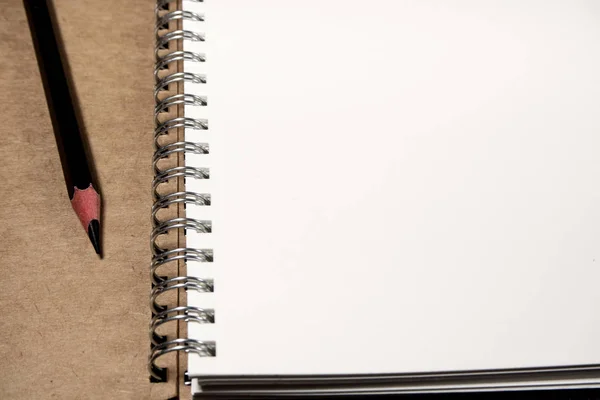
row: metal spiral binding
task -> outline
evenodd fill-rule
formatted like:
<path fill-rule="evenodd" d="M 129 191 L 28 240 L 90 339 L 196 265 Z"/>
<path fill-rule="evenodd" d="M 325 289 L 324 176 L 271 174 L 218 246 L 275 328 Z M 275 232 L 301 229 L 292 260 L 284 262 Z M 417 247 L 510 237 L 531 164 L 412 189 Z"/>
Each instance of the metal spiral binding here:
<path fill-rule="evenodd" d="M 151 212 L 153 228 L 150 241 L 152 254 L 150 273 L 153 287 L 150 297 L 150 307 L 153 315 L 149 327 L 151 350 L 148 362 L 148 369 L 151 382 L 163 382 L 167 380 L 166 369 L 156 365 L 157 360 L 164 355 L 174 352 L 194 353 L 204 357 L 215 357 L 217 345 L 212 341 L 202 341 L 186 338 L 170 338 L 158 332 L 163 326 L 180 322 L 191 322 L 205 324 L 215 323 L 215 313 L 213 309 L 205 309 L 189 306 L 181 306 L 166 303 L 162 296 L 167 292 L 180 291 L 214 292 L 213 280 L 189 276 L 163 276 L 160 272 L 180 261 L 213 262 L 213 249 L 198 249 L 186 247 L 168 248 L 160 244 L 160 238 L 173 230 L 190 229 L 200 233 L 211 233 L 213 222 L 183 217 L 166 219 L 162 215 L 171 207 L 190 204 L 210 207 L 212 194 L 183 191 L 164 193 L 163 184 L 178 179 L 210 179 L 209 169 L 187 166 L 163 167 L 163 162 L 180 154 L 209 154 L 209 144 L 177 140 L 177 129 L 208 130 L 208 121 L 181 116 L 165 119 L 166 114 L 175 107 L 182 105 L 204 107 L 207 103 L 206 97 L 183 93 L 165 96 L 171 85 L 182 83 L 206 84 L 206 75 L 178 71 L 170 73 L 169 66 L 180 61 L 205 62 L 205 55 L 187 51 L 176 50 L 176 44 L 181 41 L 205 41 L 204 34 L 181 29 L 172 29 L 173 22 L 184 20 L 203 22 L 205 16 L 193 12 L 169 9 L 174 0 L 158 0 L 156 7 L 156 43 L 155 50 L 156 62 L 154 74 L 156 81 L 154 93 L 156 104 L 154 117 L 156 126 L 154 134 L 155 151 L 152 162 L 154 173 L 152 188 L 154 202 Z M 184 0 L 198 2 L 204 0 Z"/>

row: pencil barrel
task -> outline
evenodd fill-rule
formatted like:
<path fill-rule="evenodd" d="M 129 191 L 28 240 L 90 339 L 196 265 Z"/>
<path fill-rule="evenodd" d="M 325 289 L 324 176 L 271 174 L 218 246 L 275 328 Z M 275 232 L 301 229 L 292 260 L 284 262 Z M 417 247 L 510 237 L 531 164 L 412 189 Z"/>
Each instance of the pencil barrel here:
<path fill-rule="evenodd" d="M 92 172 L 88 162 L 86 148 L 82 134 L 82 123 L 70 77 L 59 28 L 56 23 L 56 17 L 50 1 L 44 0 L 24 0 L 24 4 L 36 54 L 37 60 L 55 136 L 69 198 L 73 199 L 75 187 L 83 190 L 88 188 L 93 182 Z"/>

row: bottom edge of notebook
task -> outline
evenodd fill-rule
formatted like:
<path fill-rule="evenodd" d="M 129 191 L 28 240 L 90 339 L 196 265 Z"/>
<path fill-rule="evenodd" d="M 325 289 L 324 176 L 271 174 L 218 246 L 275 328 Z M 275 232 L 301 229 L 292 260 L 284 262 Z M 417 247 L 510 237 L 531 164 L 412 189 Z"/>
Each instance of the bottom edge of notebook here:
<path fill-rule="evenodd" d="M 600 388 L 600 366 L 589 366 L 555 367 L 533 369 L 526 369 L 433 373 L 420 374 L 337 376 L 230 376 L 192 377 L 192 392 L 194 398 L 252 396 L 258 397 L 283 396 L 297 397 L 324 396 L 369 395 L 468 392 L 518 391 L 574 389 L 587 389 Z"/>

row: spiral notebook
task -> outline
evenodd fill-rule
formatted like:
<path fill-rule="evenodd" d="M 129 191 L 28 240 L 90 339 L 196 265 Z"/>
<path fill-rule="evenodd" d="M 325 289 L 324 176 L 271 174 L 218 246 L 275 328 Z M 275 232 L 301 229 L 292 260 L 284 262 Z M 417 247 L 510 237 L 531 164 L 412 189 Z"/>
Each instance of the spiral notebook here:
<path fill-rule="evenodd" d="M 179 352 L 193 396 L 353 394 L 584 387 L 600 387 L 600 319 L 598 315 L 600 270 L 600 119 L 597 111 L 600 92 L 600 7 L 592 1 L 340 0 L 289 2 L 269 0 L 183 1 L 177 9 L 175 2 L 161 1 L 158 7 L 155 216 L 151 337 L 154 345 L 149 364 L 153 381 L 169 380 L 164 361 Z M 176 208 L 178 217 L 162 217 Z"/>

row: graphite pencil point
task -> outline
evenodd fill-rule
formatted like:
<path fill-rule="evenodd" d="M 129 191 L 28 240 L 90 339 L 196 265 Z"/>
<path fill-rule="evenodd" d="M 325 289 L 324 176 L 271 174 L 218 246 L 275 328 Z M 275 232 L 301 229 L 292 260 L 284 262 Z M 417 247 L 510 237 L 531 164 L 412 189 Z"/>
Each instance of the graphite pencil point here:
<path fill-rule="evenodd" d="M 89 224 L 87 230 L 88 236 L 97 254 L 101 256 L 100 237 L 100 225 L 98 220 L 94 218 Z"/>

